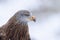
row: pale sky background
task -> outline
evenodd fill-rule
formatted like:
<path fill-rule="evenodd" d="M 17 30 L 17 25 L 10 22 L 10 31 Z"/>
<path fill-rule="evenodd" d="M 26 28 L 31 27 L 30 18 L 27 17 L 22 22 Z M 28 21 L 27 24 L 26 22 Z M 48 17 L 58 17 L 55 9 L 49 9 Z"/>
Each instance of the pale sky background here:
<path fill-rule="evenodd" d="M 7 22 L 9 18 L 15 14 L 15 12 L 17 12 L 19 10 L 25 9 L 31 11 L 31 13 L 35 16 L 36 16 L 37 21 L 35 22 L 30 22 L 28 23 L 29 27 L 29 29 L 30 35 L 32 40 L 60 40 L 60 1 L 58 0 L 0 0 L 0 27 Z"/>

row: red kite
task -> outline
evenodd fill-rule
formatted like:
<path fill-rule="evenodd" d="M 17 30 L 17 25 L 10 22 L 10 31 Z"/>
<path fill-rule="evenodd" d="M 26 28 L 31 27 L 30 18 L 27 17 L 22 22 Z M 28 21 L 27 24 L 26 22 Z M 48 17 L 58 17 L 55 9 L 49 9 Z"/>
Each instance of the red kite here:
<path fill-rule="evenodd" d="M 0 34 L 3 34 L 0 36 L 0 40 L 32 40 L 30 38 L 29 32 L 28 23 L 30 21 L 36 21 L 34 16 L 31 16 L 30 12 L 27 10 L 21 10 L 17 12 L 16 13 L 16 14 L 11 17 L 5 25 L 4 24 L 0 30 L 1 31 L 2 29 L 2 32 Z M 2 36 L 4 37 L 1 37 Z M 3 39 L 3 38 L 4 38 L 5 39 Z"/>

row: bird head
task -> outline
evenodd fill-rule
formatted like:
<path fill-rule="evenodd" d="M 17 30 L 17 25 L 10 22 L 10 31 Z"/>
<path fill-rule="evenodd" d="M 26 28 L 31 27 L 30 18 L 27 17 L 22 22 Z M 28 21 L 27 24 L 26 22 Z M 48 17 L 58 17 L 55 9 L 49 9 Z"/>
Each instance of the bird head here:
<path fill-rule="evenodd" d="M 20 10 L 22 11 L 18 11 L 15 15 L 17 20 L 23 22 L 35 21 L 34 22 L 36 21 L 36 17 L 31 15 L 31 13 L 27 10 Z"/>

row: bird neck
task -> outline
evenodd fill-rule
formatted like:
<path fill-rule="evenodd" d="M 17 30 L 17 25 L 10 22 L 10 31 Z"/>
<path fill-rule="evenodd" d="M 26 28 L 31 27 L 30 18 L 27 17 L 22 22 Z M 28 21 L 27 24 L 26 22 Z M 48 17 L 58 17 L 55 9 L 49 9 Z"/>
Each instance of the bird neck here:
<path fill-rule="evenodd" d="M 27 22 L 19 20 L 18 20 L 14 23 L 16 24 L 27 25 Z"/>
<path fill-rule="evenodd" d="M 18 18 L 15 16 L 13 16 L 13 17 L 9 19 L 8 24 L 13 24 L 14 25 L 18 24 L 23 25 L 27 25 L 27 22 L 24 20 L 22 20 Z"/>

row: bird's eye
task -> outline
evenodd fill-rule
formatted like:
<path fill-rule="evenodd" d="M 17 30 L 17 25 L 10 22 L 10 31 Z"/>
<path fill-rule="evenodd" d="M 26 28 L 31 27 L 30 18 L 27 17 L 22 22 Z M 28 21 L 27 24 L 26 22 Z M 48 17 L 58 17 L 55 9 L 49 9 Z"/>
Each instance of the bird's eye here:
<path fill-rule="evenodd" d="M 28 14 L 23 14 L 26 16 L 31 16 Z"/>

